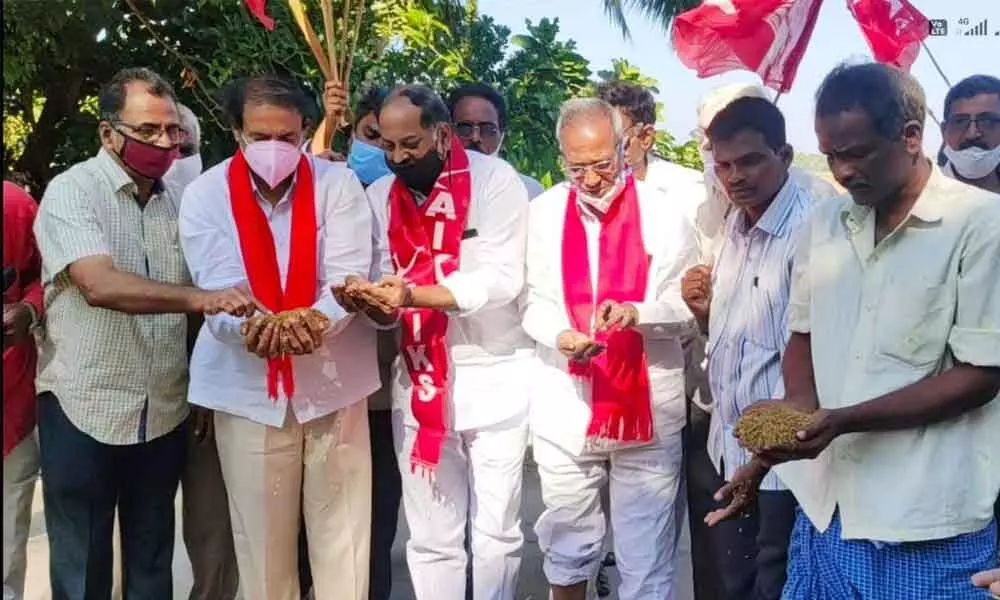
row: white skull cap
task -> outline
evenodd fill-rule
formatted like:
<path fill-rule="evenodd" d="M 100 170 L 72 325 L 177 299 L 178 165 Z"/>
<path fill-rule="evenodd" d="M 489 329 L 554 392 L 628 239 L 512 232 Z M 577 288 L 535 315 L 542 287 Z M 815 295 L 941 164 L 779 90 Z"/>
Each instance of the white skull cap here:
<path fill-rule="evenodd" d="M 698 125 L 701 130 L 707 130 L 716 115 L 737 99 L 748 97 L 753 97 L 770 100 L 767 91 L 759 84 L 735 83 L 719 87 L 711 91 L 702 98 L 698 107 Z"/>

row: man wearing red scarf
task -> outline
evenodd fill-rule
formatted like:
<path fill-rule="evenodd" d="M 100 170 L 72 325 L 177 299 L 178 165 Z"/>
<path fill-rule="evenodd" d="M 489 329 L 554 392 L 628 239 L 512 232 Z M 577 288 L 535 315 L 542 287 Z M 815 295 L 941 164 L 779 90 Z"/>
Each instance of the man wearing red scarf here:
<path fill-rule="evenodd" d="M 684 358 L 679 336 L 693 320 L 679 293 L 682 274 L 700 259 L 696 233 L 670 193 L 634 180 L 625 170 L 622 123 L 619 113 L 602 99 L 572 99 L 562 109 L 557 131 L 568 181 L 533 200 L 529 220 L 524 329 L 536 342 L 541 369 L 533 379 L 531 414 L 534 458 L 538 464 L 546 510 L 535 524 L 554 600 L 584 599 L 587 583 L 599 569 L 606 526 L 599 495 L 603 484 L 610 479 L 611 521 L 622 582 L 618 592 L 621 600 L 675 599 L 676 508 L 682 470 L 681 431 L 685 422 Z"/>
<path fill-rule="evenodd" d="M 304 155 L 300 149 L 306 130 L 316 119 L 316 106 L 297 83 L 283 77 L 265 76 L 236 81 L 226 90 L 224 105 L 239 148 L 234 156 L 204 173 L 186 188 L 179 217 L 181 243 L 193 280 L 206 289 L 236 285 L 247 286 L 269 313 L 248 324 L 236 317 L 207 316 L 194 348 L 190 368 L 189 402 L 214 411 L 215 438 L 228 495 L 242 595 L 248 600 L 299 600 L 298 551 L 299 527 L 306 527 L 315 597 L 351 600 L 367 600 L 371 479 L 366 397 L 379 388 L 375 327 L 362 315 L 351 315 L 336 301 L 330 288 L 354 276 L 369 278 L 373 262 L 371 210 L 358 179 L 344 166 Z M 330 324 L 325 330 L 301 320 L 281 334 L 292 350 L 281 350 L 272 324 L 258 329 L 259 319 L 280 318 L 295 310 L 319 312 Z"/>
<path fill-rule="evenodd" d="M 367 300 L 391 313 L 399 309 L 401 349 L 393 378 L 394 436 L 403 483 L 403 503 L 411 535 L 407 548 L 407 560 L 417 600 L 466 598 L 466 529 L 471 524 L 473 599 L 478 600 L 513 600 L 523 538 L 520 525 L 522 467 L 527 438 L 527 398 L 532 354 L 531 343 L 521 329 L 517 299 L 523 286 L 528 194 L 516 171 L 502 160 L 464 149 L 451 128 L 449 110 L 435 93 L 421 86 L 406 86 L 391 93 L 379 111 L 378 122 L 388 166 L 395 176 L 381 178 L 367 189 L 378 221 L 384 224 L 396 274 L 363 292 Z"/>

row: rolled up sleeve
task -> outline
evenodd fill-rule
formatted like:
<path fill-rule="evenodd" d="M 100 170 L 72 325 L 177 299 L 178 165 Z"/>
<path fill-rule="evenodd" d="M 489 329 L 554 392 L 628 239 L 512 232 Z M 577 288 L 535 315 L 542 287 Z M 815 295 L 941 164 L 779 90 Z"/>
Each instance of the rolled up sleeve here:
<path fill-rule="evenodd" d="M 68 172 L 50 182 L 45 192 L 34 225 L 34 233 L 43 262 L 43 283 L 48 284 L 75 262 L 87 257 L 111 255 L 108 244 L 93 203 L 86 191 L 74 177 Z"/>
<path fill-rule="evenodd" d="M 665 243 L 654 257 L 649 283 L 654 291 L 654 296 L 634 305 L 638 313 L 638 329 L 645 334 L 681 336 L 688 331 L 693 316 L 683 299 L 681 293 L 681 284 L 684 274 L 691 268 L 699 264 L 702 255 L 697 233 L 687 218 L 677 218 L 675 230 L 662 237 Z"/>
<path fill-rule="evenodd" d="M 787 315 L 787 326 L 789 333 L 798 333 L 807 334 L 811 332 L 810 316 L 811 310 L 811 291 L 810 264 L 812 233 L 811 235 L 812 220 L 803 225 L 797 232 L 796 248 L 792 268 Z"/>
<path fill-rule="evenodd" d="M 952 353 L 959 362 L 982 367 L 1000 367 L 1000 234 L 1000 211 L 992 210 L 984 215 L 978 215 L 970 224 L 961 255 L 957 284 L 957 304 L 954 324 L 950 333 L 948 343 Z"/>
<path fill-rule="evenodd" d="M 483 187 L 485 194 L 478 206 L 478 236 L 463 242 L 462 254 L 469 250 L 475 257 L 476 265 L 473 269 L 455 271 L 439 283 L 454 296 L 458 316 L 466 316 L 484 310 L 500 307 L 517 299 L 524 284 L 524 265 L 526 250 L 528 211 L 528 197 L 525 187 L 512 167 L 503 164 L 496 167 Z"/>

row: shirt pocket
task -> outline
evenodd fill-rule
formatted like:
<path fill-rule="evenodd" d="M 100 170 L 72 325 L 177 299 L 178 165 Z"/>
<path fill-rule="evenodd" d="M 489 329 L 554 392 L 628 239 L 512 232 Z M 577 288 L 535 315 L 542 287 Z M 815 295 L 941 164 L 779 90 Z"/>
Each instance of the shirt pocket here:
<path fill-rule="evenodd" d="M 784 306 L 778 304 L 781 299 L 778 294 L 766 277 L 760 277 L 757 282 L 753 283 L 747 297 L 746 311 L 743 321 L 745 338 L 758 348 L 778 353 L 784 344 L 785 334 L 785 323 L 783 317 Z"/>
<path fill-rule="evenodd" d="M 875 327 L 877 334 L 876 348 L 880 354 L 913 367 L 926 367 L 939 362 L 945 352 L 954 317 L 954 307 L 946 284 L 938 284 L 919 289 L 897 289 L 892 295 L 896 301 L 882 301 L 878 312 L 879 319 Z"/>

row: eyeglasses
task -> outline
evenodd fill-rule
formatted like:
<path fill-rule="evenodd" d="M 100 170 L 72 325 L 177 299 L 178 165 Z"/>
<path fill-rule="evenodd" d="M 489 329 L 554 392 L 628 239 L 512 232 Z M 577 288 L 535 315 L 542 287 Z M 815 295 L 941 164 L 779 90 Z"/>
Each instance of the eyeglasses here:
<path fill-rule="evenodd" d="M 500 132 L 499 128 L 496 124 L 489 122 L 476 123 L 464 122 L 460 122 L 455 125 L 455 132 L 461 138 L 467 139 L 473 137 L 477 132 L 481 138 L 490 138 L 498 136 Z"/>
<path fill-rule="evenodd" d="M 594 173 L 599 177 L 606 179 L 614 175 L 617 167 L 617 160 L 612 158 L 585 165 L 569 165 L 564 162 L 563 167 L 568 176 L 575 181 L 580 181 L 584 179 L 588 171 Z"/>
<path fill-rule="evenodd" d="M 991 134 L 1000 131 L 1000 114 L 992 113 L 984 113 L 974 116 L 962 114 L 949 117 L 945 123 L 945 127 L 948 132 L 952 134 L 959 135 L 965 133 L 972 124 L 975 123 L 979 131 L 985 134 Z"/>
<path fill-rule="evenodd" d="M 143 141 L 150 142 L 156 141 L 165 134 L 171 143 L 176 144 L 186 140 L 188 136 L 187 132 L 179 125 L 173 124 L 164 126 L 149 124 L 144 124 L 139 126 L 135 126 L 121 121 L 114 121 L 114 125 L 124 127 L 133 133 L 139 139 Z"/>

